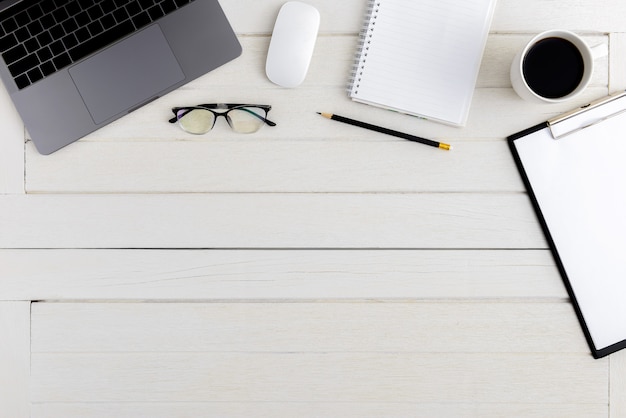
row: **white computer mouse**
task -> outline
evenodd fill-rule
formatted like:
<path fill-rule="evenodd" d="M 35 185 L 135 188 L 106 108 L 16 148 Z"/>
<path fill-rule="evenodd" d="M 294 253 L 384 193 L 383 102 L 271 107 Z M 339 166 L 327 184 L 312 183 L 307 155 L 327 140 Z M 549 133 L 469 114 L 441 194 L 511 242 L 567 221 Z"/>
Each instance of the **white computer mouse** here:
<path fill-rule="evenodd" d="M 297 1 L 289 1 L 282 6 L 275 23 L 266 60 L 266 75 L 274 83 L 283 87 L 291 88 L 300 85 L 306 77 L 316 41 L 320 22 L 320 14 L 316 8 L 308 4 Z"/>

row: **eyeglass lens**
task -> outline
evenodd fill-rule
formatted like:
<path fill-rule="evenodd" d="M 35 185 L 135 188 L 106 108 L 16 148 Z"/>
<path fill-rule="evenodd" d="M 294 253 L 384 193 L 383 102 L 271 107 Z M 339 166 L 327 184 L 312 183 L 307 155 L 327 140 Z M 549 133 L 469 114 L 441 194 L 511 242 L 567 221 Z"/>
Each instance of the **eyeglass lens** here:
<path fill-rule="evenodd" d="M 241 107 L 232 109 L 225 113 L 228 123 L 235 132 L 242 133 L 253 133 L 259 130 L 265 122 L 266 112 L 264 109 L 256 107 Z M 202 134 L 206 133 L 212 129 L 216 120 L 216 114 L 207 109 L 198 108 L 194 109 L 183 109 L 178 111 L 177 116 L 178 121 L 181 127 L 186 131 L 193 134 Z"/>

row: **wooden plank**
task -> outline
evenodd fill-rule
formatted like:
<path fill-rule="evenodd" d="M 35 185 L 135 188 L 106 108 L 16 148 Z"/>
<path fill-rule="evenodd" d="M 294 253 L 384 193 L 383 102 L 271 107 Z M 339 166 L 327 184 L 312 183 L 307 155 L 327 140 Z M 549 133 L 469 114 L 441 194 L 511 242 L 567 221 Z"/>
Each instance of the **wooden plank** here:
<path fill-rule="evenodd" d="M 507 353 L 590 353 L 570 303 L 441 302 L 401 303 L 396 302 L 380 303 L 194 303 L 190 304 L 170 303 L 38 303 L 33 306 L 32 325 L 32 353 L 131 352 L 169 351 L 174 352 L 318 352 L 477 353 L 494 352 Z M 154 329 L 154 324 L 158 324 L 158 333 Z"/>
<path fill-rule="evenodd" d="M 314 250 L 172 250 L 0 250 L 0 257 L 0 293 L 4 298 L 22 300 L 236 300 L 414 300 L 471 298 L 478 299 L 525 299 L 559 301 L 568 298 L 549 250 L 466 251 L 456 250 L 437 251 L 367 250 L 352 251 Z"/>
<path fill-rule="evenodd" d="M 72 145 L 72 149 L 56 158 L 47 158 L 29 154 L 28 191 L 32 193 L 90 193 L 245 192 L 434 192 L 524 192 L 525 188 L 504 141 L 495 142 L 459 143 L 451 153 L 405 141 L 360 142 L 354 141 L 330 141 L 321 145 L 317 140 L 302 140 L 297 142 L 230 141 L 210 142 L 80 142 Z M 189 176 L 191 166 L 194 174 Z M 113 170 L 110 164 L 115 161 Z"/>
<path fill-rule="evenodd" d="M 598 8 L 598 2 L 587 0 L 573 2 L 567 1 L 548 2 L 540 0 L 534 0 L 527 2 L 520 2 L 516 0 L 499 0 L 497 5 L 493 23 L 491 27 L 491 31 L 510 31 L 541 32 L 551 28 L 559 28 L 579 32 L 610 32 L 623 30 L 623 24 L 616 15 L 626 11 L 626 4 L 618 0 L 602 0 L 602 6 Z"/>
<path fill-rule="evenodd" d="M 24 146 L 25 139 L 24 126 L 11 101 L 7 91 L 0 85 L 0 124 L 1 128 L 0 137 L 0 194 L 23 194 L 25 189 L 24 184 L 25 181 L 24 176 L 25 153 Z"/>
<path fill-rule="evenodd" d="M 0 301 L 0 410 L 2 415 L 13 418 L 30 418 L 30 301 Z"/>
<path fill-rule="evenodd" d="M 621 418 L 626 417 L 626 352 L 623 351 L 610 355 L 610 418 Z M 616 92 L 626 90 L 626 54 L 623 53 L 626 49 L 626 33 L 620 32 L 610 34 L 610 88 L 611 92 Z"/>
<path fill-rule="evenodd" d="M 610 377 L 609 381 L 610 393 L 610 418 L 621 418 L 626 417 L 626 351 L 621 351 L 611 355 L 609 360 L 610 362 Z"/>
<path fill-rule="evenodd" d="M 303 402 L 254 402 L 156 403 L 35 403 L 32 408 L 32 418 L 108 418 L 112 417 L 123 418 L 148 417 L 157 418 L 216 416 L 234 418 L 262 418 L 285 417 L 311 418 L 334 416 L 348 418 L 412 417 L 499 418 L 504 417 L 551 418 L 560 417 L 595 418 L 607 416 L 607 405 L 594 404 L 584 404 L 524 403 L 520 404 L 482 403 L 418 403 L 414 402 L 398 403 L 370 402 L 365 401 L 357 403 Z"/>
<path fill-rule="evenodd" d="M 516 403 L 608 403 L 608 359 L 594 360 L 587 354 L 451 353 L 375 353 L 361 352 L 339 353 L 167 353 L 152 352 L 148 353 L 85 353 L 59 354 L 37 353 L 32 355 L 32 400 L 36 402 L 351 402 Z"/>
<path fill-rule="evenodd" d="M 610 59 L 609 73 L 610 87 L 611 93 L 626 90 L 626 52 L 626 33 L 622 32 L 610 33 L 610 51 L 609 55 Z"/>
<path fill-rule="evenodd" d="M 0 197 L 0 248 L 453 248 L 548 248 L 526 194 L 219 194 L 213 195 L 187 194 L 181 195 L 39 195 Z"/>
<path fill-rule="evenodd" d="M 497 4 L 491 30 L 495 32 L 517 31 L 538 32 L 554 27 L 578 31 L 595 31 L 606 32 L 623 30 L 623 21 L 619 18 L 626 13 L 626 4 L 620 0 L 603 0 L 602 7 L 598 7 L 598 3 L 590 0 L 578 1 L 574 4 L 567 1 L 547 2 L 540 0 L 530 0 L 523 2 L 516 0 L 499 0 Z M 261 2 L 250 2 L 246 0 L 229 0 L 220 2 L 237 33 L 244 34 L 270 34 L 278 11 L 284 0 L 268 0 Z M 311 3 L 321 11 L 321 32 L 338 34 L 358 32 L 362 25 L 363 16 L 367 2 L 363 0 L 347 0 L 340 2 L 325 0 L 316 0 Z"/>

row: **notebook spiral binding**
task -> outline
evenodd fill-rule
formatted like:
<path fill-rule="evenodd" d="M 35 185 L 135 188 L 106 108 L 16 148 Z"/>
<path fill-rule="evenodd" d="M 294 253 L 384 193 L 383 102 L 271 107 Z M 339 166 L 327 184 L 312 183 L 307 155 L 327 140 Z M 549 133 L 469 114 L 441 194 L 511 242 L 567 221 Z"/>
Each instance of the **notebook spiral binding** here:
<path fill-rule="evenodd" d="M 358 94 L 358 90 L 360 86 L 361 77 L 365 68 L 369 48 L 368 45 L 371 41 L 374 31 L 380 5 L 380 0 L 369 0 L 369 3 L 366 9 L 363 26 L 359 34 L 359 42 L 357 47 L 357 51 L 355 55 L 353 67 L 350 76 L 347 91 L 354 94 Z"/>

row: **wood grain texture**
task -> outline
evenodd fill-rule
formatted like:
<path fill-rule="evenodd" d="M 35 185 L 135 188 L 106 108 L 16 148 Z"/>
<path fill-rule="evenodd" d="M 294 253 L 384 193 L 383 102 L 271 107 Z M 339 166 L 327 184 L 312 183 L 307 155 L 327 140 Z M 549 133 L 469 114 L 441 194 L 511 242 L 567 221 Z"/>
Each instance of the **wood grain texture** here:
<path fill-rule="evenodd" d="M 30 301 L 0 301 L 0 416 L 15 418 L 30 418 Z"/>
<path fill-rule="evenodd" d="M 304 353 L 319 352 L 420 353 L 587 353 L 588 349 L 570 304 L 562 302 L 534 303 L 511 301 L 482 302 L 437 301 L 431 302 L 400 302 L 234 303 L 117 303 L 38 303 L 33 306 L 32 353 L 49 353 L 184 352 L 231 352 Z M 495 335 L 494 328 L 502 331 Z"/>
<path fill-rule="evenodd" d="M 610 87 L 610 91 L 613 93 L 626 90 L 626 54 L 623 53 L 626 49 L 626 33 L 622 32 L 610 33 L 610 48 L 609 53 L 610 61 L 609 65 Z"/>
<path fill-rule="evenodd" d="M 612 354 L 609 359 L 610 369 L 610 377 L 609 381 L 610 393 L 610 418 L 617 418 L 626 417 L 626 352 L 622 351 L 617 353 Z"/>
<path fill-rule="evenodd" d="M 24 126 L 11 101 L 7 92 L 4 88 L 0 88 L 0 194 L 23 194 L 25 190 L 25 177 L 24 173 L 25 165 L 25 150 L 24 146 L 25 138 Z"/>
<path fill-rule="evenodd" d="M 626 13 L 626 4 L 619 0 L 603 0 L 602 7 L 597 7 L 597 3 L 591 3 L 586 0 L 577 0 L 573 2 L 548 2 L 540 0 L 531 0 L 524 2 L 513 0 L 498 0 L 491 29 L 497 32 L 508 32 L 515 31 L 538 32 L 551 28 L 560 28 L 578 31 L 607 32 L 623 30 L 623 22 L 620 17 Z M 261 2 L 250 2 L 246 0 L 228 0 L 221 2 L 237 33 L 252 34 L 266 34 L 271 32 L 277 14 L 284 0 L 268 0 Z M 325 0 L 311 0 L 310 3 L 318 8 L 322 15 L 320 32 L 334 34 L 357 33 L 361 27 L 363 14 L 367 3 L 362 0 L 349 0 L 338 3 Z"/>
<path fill-rule="evenodd" d="M 546 249 L 547 245 L 526 194 L 303 194 L 252 194 L 110 195 L 32 195 L 8 198 L 0 196 L 0 230 L 7 232 L 0 236 L 0 248 L 451 248 L 537 248 Z"/>
<path fill-rule="evenodd" d="M 324 401 L 329 402 L 419 402 L 450 403 L 465 402 L 542 403 L 608 403 L 608 359 L 593 361 L 587 354 L 439 353 L 383 353 L 357 352 L 306 353 L 204 352 L 187 353 L 155 352 L 151 353 L 88 353 L 64 354 L 33 353 L 32 358 L 32 398 L 34 402 L 173 402 L 307 402 Z"/>
<path fill-rule="evenodd" d="M 233 192 L 364 192 L 368 193 L 445 192 L 521 192 L 525 190 L 518 172 L 511 162 L 510 152 L 505 142 L 457 143 L 452 153 L 404 141 L 336 141 L 322 142 L 312 139 L 285 142 L 243 141 L 226 141 L 124 143 L 82 142 L 74 145 L 63 157 L 54 159 L 44 158 L 29 154 L 28 191 L 42 193 L 66 192 L 79 193 L 87 191 L 102 193 Z M 159 156 L 157 165 L 153 159 L 145 159 L 146 153 Z M 119 161 L 113 169 L 108 162 L 113 160 Z M 50 177 L 49 172 L 58 173 Z"/>
<path fill-rule="evenodd" d="M 0 293 L 4 298 L 20 300 L 204 300 L 262 301 L 283 300 L 291 301 L 324 300 L 498 300 L 565 301 L 567 295 L 549 250 L 384 250 L 283 250 L 0 250 L 0 263 L 4 272 L 0 285 Z"/>
<path fill-rule="evenodd" d="M 314 418 L 325 416 L 338 416 L 350 418 L 411 417 L 500 418 L 506 416 L 532 418 L 596 418 L 607 415 L 607 405 L 597 404 L 529 403 L 499 403 L 495 402 L 449 403 L 408 402 L 402 403 L 367 402 L 323 402 L 206 402 L 146 403 L 132 402 L 116 403 L 112 402 L 90 403 L 34 403 L 32 409 L 32 418 L 109 418 L 113 416 L 120 418 L 135 418 L 139 416 L 148 416 L 152 418 L 194 418 L 204 416 L 215 416 L 231 418 L 273 418 L 279 416 Z"/>

